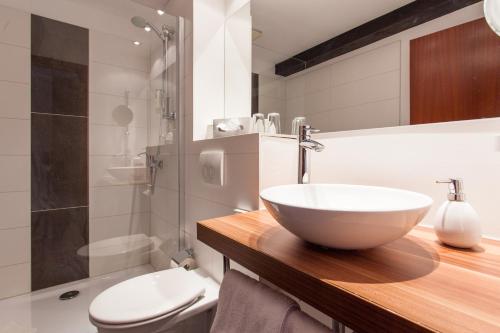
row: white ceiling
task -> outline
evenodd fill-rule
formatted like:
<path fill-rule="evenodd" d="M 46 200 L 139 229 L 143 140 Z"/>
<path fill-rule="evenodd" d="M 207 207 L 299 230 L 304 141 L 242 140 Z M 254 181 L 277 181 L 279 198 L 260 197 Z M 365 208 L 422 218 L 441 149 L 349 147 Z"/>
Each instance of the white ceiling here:
<path fill-rule="evenodd" d="M 253 28 L 263 31 L 263 35 L 255 41 L 254 45 L 273 53 L 276 62 L 284 60 L 309 48 L 400 7 L 412 2 L 414 0 L 251 0 Z"/>
<path fill-rule="evenodd" d="M 164 9 L 170 0 L 132 0 L 132 1 L 143 5 L 154 9 Z"/>

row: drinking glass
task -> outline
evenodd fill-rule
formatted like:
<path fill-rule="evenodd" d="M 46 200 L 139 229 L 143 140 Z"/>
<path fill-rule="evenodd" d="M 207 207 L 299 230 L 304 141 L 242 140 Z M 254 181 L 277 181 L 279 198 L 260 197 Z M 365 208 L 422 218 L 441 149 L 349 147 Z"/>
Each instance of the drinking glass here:
<path fill-rule="evenodd" d="M 279 134 L 281 133 L 280 122 L 280 114 L 278 113 L 269 113 L 267 117 L 268 122 L 267 124 L 266 133 L 273 134 Z"/>
<path fill-rule="evenodd" d="M 252 132 L 255 133 L 264 133 L 265 131 L 265 119 L 264 114 L 260 113 L 256 113 L 252 115 Z"/>
<path fill-rule="evenodd" d="M 295 117 L 292 122 L 292 130 L 291 134 L 294 135 L 299 135 L 299 129 L 301 125 L 306 125 L 306 117 L 301 116 L 299 117 Z"/>

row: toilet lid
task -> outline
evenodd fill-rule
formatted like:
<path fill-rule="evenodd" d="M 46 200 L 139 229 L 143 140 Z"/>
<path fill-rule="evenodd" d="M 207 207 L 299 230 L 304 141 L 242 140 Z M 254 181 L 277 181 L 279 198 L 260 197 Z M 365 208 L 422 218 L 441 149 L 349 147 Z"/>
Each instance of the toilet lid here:
<path fill-rule="evenodd" d="M 191 274 L 183 268 L 176 268 L 148 274 L 127 280 L 111 287 L 104 291 L 96 297 L 90 305 L 89 313 L 93 320 L 107 324 L 123 324 L 137 322 L 146 320 L 161 316 L 174 311 L 190 303 L 205 293 L 205 289 L 202 281 L 193 274 Z"/>

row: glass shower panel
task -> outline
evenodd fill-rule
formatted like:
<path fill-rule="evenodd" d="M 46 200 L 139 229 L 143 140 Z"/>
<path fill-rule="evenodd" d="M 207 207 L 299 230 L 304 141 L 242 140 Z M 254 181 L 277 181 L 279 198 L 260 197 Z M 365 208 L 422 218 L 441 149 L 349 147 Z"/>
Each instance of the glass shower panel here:
<path fill-rule="evenodd" d="M 167 13 L 159 15 L 156 8 L 147 7 L 144 0 L 64 0 L 0 1 L 1 19 L 8 23 L 0 36 L 0 45 L 12 70 L 0 75 L 0 89 L 10 105 L 26 106 L 22 120 L 27 129 L 26 140 L 31 143 L 22 159 L 15 154 L 17 171 L 21 174 L 26 170 L 26 177 L 11 190 L 23 204 L 12 205 L 13 215 L 26 216 L 26 225 L 18 226 L 9 221 L 4 222 L 4 233 L 13 232 L 22 236 L 22 253 L 14 250 L 0 268 L 10 270 L 8 283 L 0 287 L 0 331 L 35 331 L 43 333 L 89 332 L 96 331 L 88 319 L 88 307 L 93 297 L 103 290 L 120 281 L 156 270 L 169 268 L 170 258 L 180 248 L 180 158 L 179 60 L 178 40 L 182 40 L 182 20 Z M 58 301 L 57 296 L 72 289 L 80 290 L 80 296 L 71 301 Z M 14 186 L 12 180 L 4 181 L 3 188 Z"/>
<path fill-rule="evenodd" d="M 150 129 L 149 143 L 147 151 L 148 163 L 148 173 L 150 204 L 150 231 L 153 242 L 153 248 L 150 254 L 150 262 L 154 269 L 158 270 L 170 268 L 170 259 L 180 248 L 180 191 L 179 162 L 180 141 L 179 130 L 179 88 L 178 74 L 179 70 L 178 51 L 178 42 L 180 38 L 180 20 L 170 18 L 156 28 L 161 32 L 157 39 L 152 43 L 151 56 L 151 66 Z"/>
<path fill-rule="evenodd" d="M 152 265 L 153 269 L 169 268 L 170 258 L 179 248 L 179 219 L 178 134 L 175 113 L 177 113 L 177 56 L 176 47 L 178 18 L 165 14 L 160 16 L 154 9 L 132 3 L 133 9 L 124 13 L 120 12 L 120 21 L 126 29 L 126 35 L 100 31 L 91 33 L 90 43 L 91 63 L 91 126 L 91 162 L 90 173 L 96 175 L 91 186 L 89 263 L 91 277 L 140 265 Z M 119 0 L 113 0 L 117 6 L 123 2 Z"/>

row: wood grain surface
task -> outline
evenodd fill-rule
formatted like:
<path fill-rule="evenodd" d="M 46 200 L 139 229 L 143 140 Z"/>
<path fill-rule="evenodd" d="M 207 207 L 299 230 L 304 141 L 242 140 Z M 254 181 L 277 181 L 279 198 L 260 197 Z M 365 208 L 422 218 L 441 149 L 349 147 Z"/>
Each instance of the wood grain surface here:
<path fill-rule="evenodd" d="M 500 39 L 490 28 L 484 18 L 476 20 L 415 39 L 410 42 L 410 95 L 411 103 L 410 120 L 411 124 L 417 124 L 500 117 Z"/>
<path fill-rule="evenodd" d="M 432 230 L 418 226 L 404 238 L 375 249 L 359 251 L 344 251 L 320 248 L 304 242 L 281 227 L 266 210 L 201 221 L 197 224 L 198 239 L 272 283 L 359 332 L 500 332 L 500 242 L 483 240 L 480 246 L 472 250 L 460 250 L 446 247 L 438 243 Z"/>

